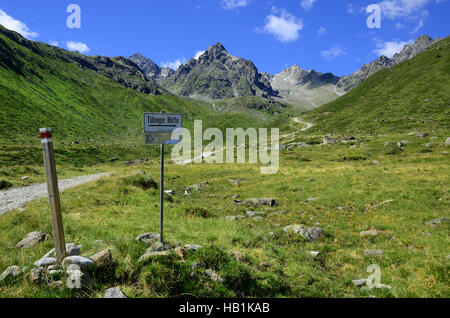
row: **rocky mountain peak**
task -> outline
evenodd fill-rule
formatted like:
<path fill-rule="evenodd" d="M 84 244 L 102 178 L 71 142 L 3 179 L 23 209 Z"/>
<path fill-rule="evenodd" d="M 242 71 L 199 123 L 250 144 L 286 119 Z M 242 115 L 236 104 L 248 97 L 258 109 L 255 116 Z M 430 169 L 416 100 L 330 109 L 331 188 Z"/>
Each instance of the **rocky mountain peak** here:
<path fill-rule="evenodd" d="M 162 68 L 160 67 L 150 59 L 146 57 L 139 53 L 137 53 L 129 57 L 129 60 L 133 61 L 143 72 L 147 76 L 158 82 L 163 80 L 172 75 L 173 75 L 174 71 L 169 68 Z"/>
<path fill-rule="evenodd" d="M 214 45 L 209 47 L 205 52 L 200 58 L 215 59 L 221 58 L 223 56 L 228 54 L 227 50 L 225 48 L 222 44 L 218 42 Z"/>
<path fill-rule="evenodd" d="M 267 97 L 276 95 L 266 77 L 260 74 L 254 64 L 250 61 L 230 55 L 221 43 L 217 43 L 211 46 L 197 59 L 192 58 L 186 63 L 181 66 L 173 75 L 161 84 L 170 90 L 174 93 L 179 95 L 211 100 L 244 96 L 262 96 Z"/>

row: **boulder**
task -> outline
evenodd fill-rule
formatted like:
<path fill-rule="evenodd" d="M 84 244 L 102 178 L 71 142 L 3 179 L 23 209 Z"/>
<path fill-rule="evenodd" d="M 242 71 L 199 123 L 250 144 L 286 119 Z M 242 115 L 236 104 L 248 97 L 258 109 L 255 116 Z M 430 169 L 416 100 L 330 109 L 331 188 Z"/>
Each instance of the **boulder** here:
<path fill-rule="evenodd" d="M 113 262 L 112 254 L 110 250 L 108 249 L 101 251 L 100 252 L 96 254 L 91 256 L 90 259 L 92 259 L 95 263 L 98 269 L 99 268 L 103 268 L 108 266 L 112 264 Z"/>
<path fill-rule="evenodd" d="M 33 282 L 33 283 L 38 284 L 46 280 L 46 274 L 47 274 L 46 270 L 42 267 L 36 267 L 31 270 L 30 275 Z"/>
<path fill-rule="evenodd" d="M 450 137 L 446 139 L 448 140 L 445 141 L 445 146 L 450 146 Z"/>
<path fill-rule="evenodd" d="M 140 159 L 133 161 L 126 161 L 125 164 L 127 166 L 141 164 L 146 162 L 149 160 L 146 158 L 142 159 Z"/>
<path fill-rule="evenodd" d="M 374 237 L 378 235 L 379 233 L 380 232 L 374 229 L 370 229 L 372 230 L 364 231 L 363 231 L 359 233 L 360 237 Z"/>
<path fill-rule="evenodd" d="M 445 217 L 441 218 L 434 219 L 430 221 L 426 222 L 426 225 L 433 226 L 437 226 L 441 224 L 443 222 L 450 222 L 450 219 L 449 219 Z"/>
<path fill-rule="evenodd" d="M 67 243 L 66 246 L 66 257 L 71 256 L 81 255 L 81 246 L 79 246 L 73 243 Z M 55 257 L 55 249 L 52 249 L 52 250 L 42 257 L 43 258 Z"/>
<path fill-rule="evenodd" d="M 283 228 L 283 231 L 290 233 L 298 234 L 305 238 L 310 242 L 314 242 L 318 240 L 322 235 L 322 229 L 318 227 L 308 228 L 303 225 L 298 225 L 294 224 Z"/>
<path fill-rule="evenodd" d="M 29 248 L 34 246 L 43 241 L 47 240 L 48 236 L 48 234 L 41 232 L 31 232 L 16 245 L 16 248 Z"/>
<path fill-rule="evenodd" d="M 169 251 L 147 251 L 145 254 L 140 257 L 139 261 L 141 262 L 145 261 L 150 258 L 160 256 L 166 256 L 170 255 L 171 252 Z"/>
<path fill-rule="evenodd" d="M 67 287 L 71 289 L 80 289 L 84 287 L 89 287 L 93 280 L 91 275 L 89 273 L 81 271 L 82 270 L 72 270 L 68 271 L 69 276 L 67 279 Z"/>
<path fill-rule="evenodd" d="M 376 256 L 381 257 L 383 253 L 381 250 L 364 250 L 364 256 L 368 257 L 372 256 Z"/>
<path fill-rule="evenodd" d="M 337 143 L 335 139 L 329 136 L 325 136 L 324 138 L 323 136 L 322 143 L 325 145 L 331 144 L 335 144 Z"/>
<path fill-rule="evenodd" d="M 113 288 L 107 289 L 105 293 L 104 298 L 127 298 L 123 293 L 119 287 L 115 287 Z"/>
<path fill-rule="evenodd" d="M 359 280 L 354 280 L 352 281 L 355 286 L 361 287 L 361 286 L 365 285 L 367 280 L 365 279 L 357 279 Z"/>
<path fill-rule="evenodd" d="M 250 217 L 259 216 L 263 216 L 267 213 L 264 212 L 258 211 L 247 211 L 247 216 Z"/>
<path fill-rule="evenodd" d="M 62 263 L 63 268 L 66 269 L 71 265 L 76 265 L 81 271 L 85 271 L 91 269 L 95 266 L 95 261 L 90 258 L 88 258 L 80 256 L 69 256 L 64 259 Z"/>
<path fill-rule="evenodd" d="M 155 243 L 146 251 L 151 252 L 168 251 L 170 250 L 170 246 L 161 242 L 157 242 Z"/>
<path fill-rule="evenodd" d="M 240 216 L 225 216 L 225 219 L 229 221 L 236 221 L 245 217 L 238 215 Z"/>
<path fill-rule="evenodd" d="M 202 248 L 204 248 L 200 245 L 194 245 L 188 244 L 184 246 L 184 249 L 187 251 L 196 251 Z"/>
<path fill-rule="evenodd" d="M 35 266 L 38 267 L 46 267 L 57 264 L 57 259 L 52 257 L 48 257 L 46 258 L 42 258 L 34 263 Z"/>
<path fill-rule="evenodd" d="M 278 206 L 278 204 L 274 198 L 254 198 L 252 199 L 248 199 L 247 201 L 247 205 L 252 206 L 258 206 L 256 207 L 265 206 L 269 206 L 274 207 Z"/>
<path fill-rule="evenodd" d="M 144 243 L 150 245 L 154 243 L 155 242 L 160 240 L 160 235 L 156 233 L 150 232 L 152 233 L 146 233 L 139 235 L 136 239 L 136 241 Z"/>
<path fill-rule="evenodd" d="M 13 282 L 22 272 L 22 270 L 17 266 L 9 266 L 0 276 L 0 283 L 4 283 L 2 282 L 8 283 Z"/>

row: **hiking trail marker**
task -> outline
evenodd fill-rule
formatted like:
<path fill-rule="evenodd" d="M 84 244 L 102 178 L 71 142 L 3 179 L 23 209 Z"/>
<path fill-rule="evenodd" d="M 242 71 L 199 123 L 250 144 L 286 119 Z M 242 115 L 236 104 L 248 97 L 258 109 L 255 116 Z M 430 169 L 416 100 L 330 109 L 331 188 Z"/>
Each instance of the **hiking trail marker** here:
<path fill-rule="evenodd" d="M 181 142 L 181 136 L 179 140 L 172 140 L 171 136 L 174 131 L 179 128 L 182 128 L 182 114 L 167 114 L 163 111 L 160 113 L 144 113 L 144 120 L 145 144 L 161 144 L 161 161 L 160 184 L 160 242 L 164 242 L 163 232 L 164 216 L 164 144 L 176 144 Z"/>
<path fill-rule="evenodd" d="M 55 248 L 55 255 L 59 265 L 66 255 L 64 231 L 62 219 L 60 198 L 58 184 L 54 154 L 52 135 L 52 128 L 40 128 L 40 136 L 43 149 L 43 156 L 46 173 L 49 202 L 51 213 L 52 226 Z"/>

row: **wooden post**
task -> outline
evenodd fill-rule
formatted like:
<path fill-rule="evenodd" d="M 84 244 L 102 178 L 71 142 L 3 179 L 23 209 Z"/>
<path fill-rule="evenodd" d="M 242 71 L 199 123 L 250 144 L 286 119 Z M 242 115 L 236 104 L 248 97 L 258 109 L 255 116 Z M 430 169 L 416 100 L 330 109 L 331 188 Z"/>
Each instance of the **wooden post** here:
<path fill-rule="evenodd" d="M 64 231 L 63 226 L 60 200 L 54 153 L 51 128 L 42 128 L 40 131 L 40 135 L 43 148 L 43 155 L 46 172 L 49 201 L 52 221 L 52 226 L 55 248 L 55 253 L 58 263 L 62 262 L 66 255 Z"/>

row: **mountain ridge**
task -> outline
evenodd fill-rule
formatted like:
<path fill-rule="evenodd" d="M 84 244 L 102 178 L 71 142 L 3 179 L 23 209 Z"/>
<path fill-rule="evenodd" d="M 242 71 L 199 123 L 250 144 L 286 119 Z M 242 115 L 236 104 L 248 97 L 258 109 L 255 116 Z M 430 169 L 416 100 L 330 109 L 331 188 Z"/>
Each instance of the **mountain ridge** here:
<path fill-rule="evenodd" d="M 192 58 L 186 63 L 181 65 L 176 72 L 161 83 L 161 86 L 175 94 L 201 99 L 214 100 L 246 96 L 257 96 L 268 97 L 277 96 L 277 92 L 273 90 L 269 82 L 260 73 L 252 61 L 230 55 L 222 44 L 218 42 L 214 45 L 209 47 L 203 54 L 196 59 Z"/>
<path fill-rule="evenodd" d="M 417 38 L 413 44 L 406 44 L 400 53 L 396 53 L 391 59 L 383 55 L 379 57 L 375 60 L 362 66 L 361 68 L 351 75 L 342 77 L 336 85 L 336 91 L 341 94 L 346 93 L 356 87 L 368 78 L 381 70 L 392 67 L 400 63 L 413 58 L 435 43 L 439 42 L 443 38 L 437 38 L 433 40 L 432 38 L 426 35 L 422 35 Z"/>

